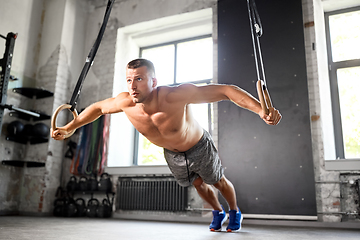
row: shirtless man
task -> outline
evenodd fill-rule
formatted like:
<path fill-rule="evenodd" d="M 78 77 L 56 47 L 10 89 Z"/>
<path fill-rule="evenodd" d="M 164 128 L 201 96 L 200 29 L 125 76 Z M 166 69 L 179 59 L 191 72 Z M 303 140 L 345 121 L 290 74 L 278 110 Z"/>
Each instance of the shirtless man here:
<path fill-rule="evenodd" d="M 126 70 L 126 77 L 128 92 L 122 92 L 118 96 L 94 103 L 88 107 L 75 119 L 63 127 L 51 131 L 52 138 L 62 141 L 69 132 L 93 121 L 105 114 L 124 112 L 135 128 L 151 142 L 164 148 L 164 154 L 169 167 L 178 183 L 183 186 L 193 185 L 201 197 L 213 207 L 213 220 L 210 226 L 210 231 L 221 231 L 222 225 L 227 220 L 227 215 L 219 202 L 211 185 L 218 189 L 226 200 L 230 208 L 229 215 L 230 219 L 227 228 L 228 232 L 241 230 L 242 215 L 237 205 L 235 190 L 231 182 L 225 177 L 217 151 L 210 135 L 196 122 L 191 113 L 188 106 L 190 104 L 215 102 L 225 100 L 230 100 L 240 107 L 247 109 L 257 114 L 269 125 L 277 125 L 282 117 L 278 110 L 271 108 L 268 116 L 262 111 L 259 101 L 237 86 L 212 84 L 198 87 L 192 84 L 184 84 L 173 87 L 165 86 L 157 87 L 157 81 L 153 64 L 149 61 L 144 59 L 136 59 L 128 63 Z"/>

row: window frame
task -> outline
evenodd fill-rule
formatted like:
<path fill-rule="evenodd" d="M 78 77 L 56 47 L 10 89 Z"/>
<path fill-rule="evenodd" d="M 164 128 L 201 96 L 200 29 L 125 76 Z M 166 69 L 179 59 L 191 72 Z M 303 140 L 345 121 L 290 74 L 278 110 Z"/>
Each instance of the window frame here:
<path fill-rule="evenodd" d="M 212 34 L 208 34 L 204 35 L 188 38 L 183 39 L 169 42 L 165 42 L 160 44 L 153 45 L 142 47 L 140 47 L 139 51 L 139 55 L 141 59 L 143 50 L 159 47 L 170 45 L 174 44 L 174 52 L 175 50 L 174 59 L 174 80 L 172 84 L 166 85 L 164 86 L 175 86 L 187 83 L 200 84 L 209 84 L 212 82 L 213 78 L 209 79 L 203 79 L 196 81 L 191 81 L 178 83 L 177 84 L 176 79 L 177 57 L 177 45 L 181 43 L 208 38 L 212 38 Z M 134 166 L 144 166 L 138 164 L 139 142 L 139 132 L 134 128 L 135 133 L 134 134 L 133 163 Z M 208 119 L 209 133 L 212 134 L 211 124 L 212 114 L 211 107 L 211 103 L 208 103 Z"/>
<path fill-rule="evenodd" d="M 176 80 L 177 70 L 176 72 L 177 60 L 177 45 L 181 43 L 193 41 L 208 38 L 212 38 L 212 34 L 206 34 L 208 35 L 203 35 L 195 37 L 183 39 L 175 41 L 168 42 L 160 44 L 143 47 L 142 46 L 139 50 L 140 54 L 140 57 L 142 57 L 142 51 L 145 50 L 153 48 L 165 46 L 170 45 L 174 45 L 174 52 L 175 50 L 174 59 L 174 79 L 173 84 L 167 86 L 172 86 L 181 84 L 186 83 L 207 83 L 211 82 L 212 79 L 204 79 L 197 81 L 193 81 L 177 83 Z"/>
<path fill-rule="evenodd" d="M 349 12 L 358 11 L 360 10 L 360 6 L 356 7 L 348 8 L 324 13 L 325 21 L 326 43 L 327 47 L 329 78 L 331 98 L 332 102 L 333 121 L 334 129 L 335 145 L 336 159 L 345 159 L 345 155 L 343 137 L 342 125 L 340 105 L 340 101 L 338 87 L 337 71 L 338 69 L 354 67 L 360 67 L 360 59 L 348 60 L 341 61 L 337 62 L 333 62 L 332 55 L 332 50 L 330 34 L 330 27 L 329 20 L 330 16 Z"/>

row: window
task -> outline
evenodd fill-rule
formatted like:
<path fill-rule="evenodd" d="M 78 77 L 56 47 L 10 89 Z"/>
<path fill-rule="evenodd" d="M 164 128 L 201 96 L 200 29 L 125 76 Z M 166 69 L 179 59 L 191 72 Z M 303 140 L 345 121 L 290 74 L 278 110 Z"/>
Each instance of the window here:
<path fill-rule="evenodd" d="M 336 153 L 337 158 L 342 159 L 347 159 L 360 158 L 360 97 L 358 93 L 360 86 L 360 7 L 330 12 L 325 14 L 327 33 L 328 56 L 330 75 L 330 82 L 331 90 L 335 137 Z"/>
<path fill-rule="evenodd" d="M 140 49 L 140 56 L 153 62 L 155 66 L 156 76 L 158 80 L 158 86 L 165 85 L 176 85 L 182 83 L 207 84 L 211 82 L 212 78 L 213 68 L 212 64 L 213 58 L 213 45 L 212 38 L 210 35 L 201 37 L 183 40 L 154 46 L 146 47 Z M 163 149 L 154 145 L 136 131 L 135 144 L 134 165 L 153 165 L 166 164 L 163 154 Z M 194 104 L 190 106 L 195 118 L 203 128 L 209 131 L 209 126 L 211 122 L 211 117 L 210 104 Z"/>
<path fill-rule="evenodd" d="M 140 50 L 150 46 L 157 47 L 164 43 L 173 43 L 181 39 L 195 40 L 194 38 L 200 36 L 211 36 L 214 29 L 213 12 L 212 8 L 207 8 L 196 11 L 183 13 L 134 24 L 117 29 L 115 63 L 113 89 L 113 96 L 117 96 L 121 92 L 127 92 L 127 88 L 126 81 L 120 81 L 126 74 L 126 70 L 124 66 L 130 61 L 139 57 Z M 138 151 L 133 149 L 138 149 L 138 141 L 134 140 L 137 136 L 133 126 L 124 113 L 111 114 L 111 123 L 116 123 L 110 125 L 109 147 L 108 151 L 107 172 L 111 171 L 115 174 L 141 174 L 169 174 L 169 168 L 165 165 L 156 166 L 132 167 L 134 163 L 137 164 L 137 159 Z M 159 76 L 160 73 L 157 65 L 155 65 L 159 80 L 164 77 Z"/>

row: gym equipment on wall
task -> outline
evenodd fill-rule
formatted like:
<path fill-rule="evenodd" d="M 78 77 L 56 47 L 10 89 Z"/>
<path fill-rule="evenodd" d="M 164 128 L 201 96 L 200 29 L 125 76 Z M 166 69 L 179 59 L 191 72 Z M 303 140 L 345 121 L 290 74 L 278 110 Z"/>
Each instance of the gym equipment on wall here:
<path fill-rule="evenodd" d="M 97 175 L 91 175 L 88 179 L 88 191 L 97 191 L 98 189 L 98 182 L 96 176 Z"/>
<path fill-rule="evenodd" d="M 112 184 L 111 179 L 108 173 L 103 173 L 102 175 L 101 173 L 100 179 L 98 183 L 98 190 L 101 191 L 111 192 L 112 190 Z"/>
<path fill-rule="evenodd" d="M 71 176 L 69 180 L 66 185 L 66 188 L 67 192 L 72 194 L 75 192 L 91 192 L 89 193 L 97 192 L 112 193 L 113 185 L 112 186 L 111 176 L 107 173 L 103 173 L 99 178 L 94 174 L 88 177 L 84 176 L 81 176 L 78 181 L 76 177 L 77 176 Z"/>
<path fill-rule="evenodd" d="M 50 129 L 49 128 L 46 124 L 42 123 L 37 123 L 33 125 L 29 124 L 25 124 L 25 125 L 21 122 L 17 120 L 10 122 L 7 126 L 7 132 L 8 136 L 13 136 L 34 137 L 42 137 L 47 138 L 49 134 Z"/>
<path fill-rule="evenodd" d="M 33 125 L 32 130 L 32 135 L 34 136 L 43 137 L 45 138 L 49 136 L 50 130 L 48 126 L 46 124 L 42 123 L 37 123 Z"/>
<path fill-rule="evenodd" d="M 262 54 L 260 44 L 260 40 L 259 40 L 263 33 L 263 30 L 259 14 L 256 7 L 255 0 L 247 0 L 248 12 L 249 13 L 250 25 L 252 39 L 254 55 L 257 75 L 258 80 L 256 84 L 258 94 L 262 109 L 263 109 L 264 113 L 269 114 L 269 108 L 272 107 L 272 104 L 269 93 L 267 89 L 264 66 L 262 58 Z"/>
<path fill-rule="evenodd" d="M 58 217 L 62 217 L 64 214 L 65 203 L 65 199 L 56 199 L 54 202 L 54 204 L 53 215 Z"/>
<path fill-rule="evenodd" d="M 76 149 L 77 145 L 77 143 L 73 141 L 68 141 L 67 146 L 67 150 L 65 154 L 65 158 L 70 158 L 71 160 L 74 156 L 74 149 Z"/>
<path fill-rule="evenodd" d="M 111 11 L 113 5 L 115 0 L 108 0 L 103 22 L 99 32 L 96 40 L 93 46 L 90 51 L 76 85 L 74 90 L 69 104 L 64 104 L 58 107 L 55 111 L 52 117 L 51 122 L 51 128 L 55 130 L 56 128 L 56 120 L 58 113 L 64 109 L 69 109 L 72 113 L 75 119 L 78 115 L 76 108 L 77 103 L 82 87 L 83 83 L 88 72 L 93 63 L 96 54 L 99 47 L 106 28 L 107 22 L 109 18 Z M 75 130 L 64 136 L 67 138 L 71 136 L 75 131 Z"/>
<path fill-rule="evenodd" d="M 93 174 L 97 176 L 103 173 L 104 167 L 106 163 L 106 156 L 107 142 L 109 117 L 108 115 L 104 115 L 99 118 L 93 122 L 81 127 L 79 130 L 79 136 L 77 144 L 76 151 L 74 152 L 70 168 L 70 173 L 77 175 L 85 175 L 89 176 Z"/>
<path fill-rule="evenodd" d="M 8 87 L 10 80 L 14 81 L 18 79 L 10 75 L 15 41 L 17 38 L 17 34 L 9 32 L 6 37 L 0 34 L 0 38 L 6 39 L 4 55 L 2 59 L 0 59 L 0 134 L 1 134 L 4 111 L 6 109 L 10 110 L 9 116 L 14 117 L 28 121 L 32 119 L 36 121 L 41 120 L 50 119 L 50 116 L 43 113 L 32 111 L 22 109 L 6 103 Z M 6 129 L 7 133 L 6 140 L 24 144 L 28 143 L 33 144 L 43 143 L 48 141 L 49 129 L 46 125 L 42 123 L 36 124 L 34 132 L 33 126 L 29 124 L 24 124 L 20 121 L 15 120 L 9 123 Z M 14 88 L 12 91 L 30 98 L 36 97 L 37 98 L 41 98 L 53 96 L 53 93 L 43 89 L 27 88 Z M 15 160 L 3 160 L 1 164 L 17 167 L 44 167 L 46 163 L 33 161 Z"/>
<path fill-rule="evenodd" d="M 66 199 L 63 213 L 65 217 L 76 217 L 78 214 L 78 208 L 76 203 L 74 199 L 70 197 Z"/>
<path fill-rule="evenodd" d="M 87 177 L 83 176 L 81 176 L 78 183 L 78 190 L 81 191 L 87 191 L 88 189 L 88 182 Z"/>
<path fill-rule="evenodd" d="M 86 203 L 84 199 L 82 198 L 77 198 L 75 201 L 75 202 L 77 206 L 78 211 L 77 214 L 78 217 L 82 217 L 86 216 L 87 209 L 86 207 Z"/>
<path fill-rule="evenodd" d="M 13 121 L 7 125 L 7 130 L 8 136 L 19 136 L 23 134 L 25 128 L 23 123 L 17 120 Z"/>
<path fill-rule="evenodd" d="M 61 217 L 92 217 L 106 218 L 111 217 L 115 194 L 112 190 L 111 176 L 107 173 L 103 173 L 99 180 L 96 175 L 93 175 L 88 178 L 85 176 L 81 176 L 78 181 L 76 176 L 71 176 L 66 185 L 66 190 L 61 187 L 59 187 L 56 193 L 56 199 L 54 203 L 53 215 Z M 101 202 L 93 195 L 105 194 L 106 196 Z M 74 198 L 77 195 L 84 195 L 82 196 L 91 195 L 87 203 L 83 197 Z"/>
<path fill-rule="evenodd" d="M 53 215 L 59 217 L 64 216 L 65 204 L 65 194 L 64 196 L 65 191 L 60 187 L 59 186 L 56 192 L 56 196 L 55 194 L 56 199 L 54 200 L 53 207 Z"/>
<path fill-rule="evenodd" d="M 103 199 L 102 204 L 100 204 L 97 210 L 97 217 L 102 218 L 107 218 L 111 217 L 112 211 L 112 205 L 107 198 Z"/>
<path fill-rule="evenodd" d="M 0 105 L 1 105 L 0 110 L 0 126 L 1 126 L 3 114 L 4 114 L 4 106 L 6 102 L 8 85 L 9 80 L 13 54 L 15 39 L 17 38 L 17 34 L 12 33 L 8 33 L 6 37 L 5 37 L 1 34 L 0 37 L 5 39 L 6 41 L 6 46 L 4 54 L 4 56 L 0 61 L 1 70 L 0 75 Z M 1 132 L 1 127 L 0 129 L 0 134 Z"/>
<path fill-rule="evenodd" d="M 80 215 L 79 211 L 84 211 L 84 208 L 80 208 L 79 205 L 78 201 L 73 198 L 68 192 L 59 187 L 57 190 L 56 194 L 56 198 L 54 202 L 53 215 L 59 217 L 76 217 Z"/>
<path fill-rule="evenodd" d="M 97 217 L 97 212 L 100 204 L 98 200 L 94 198 L 91 198 L 88 202 L 87 207 L 86 216 L 92 218 Z"/>
<path fill-rule="evenodd" d="M 71 176 L 69 181 L 66 186 L 66 188 L 68 192 L 72 192 L 72 193 L 78 190 L 79 189 L 79 185 L 75 176 Z"/>
<path fill-rule="evenodd" d="M 11 68 L 14 48 L 16 37 L 17 39 L 17 34 L 10 32 L 9 32 L 6 37 L 0 34 L 0 37 L 6 40 L 5 46 L 5 50 L 4 55 L 2 59 L 0 59 L 0 65 L 1 69 L 0 76 L 0 127 L 2 124 L 2 120 L 5 108 L 11 110 L 17 111 L 18 112 L 36 117 L 40 117 L 41 116 L 37 113 L 33 112 L 16 107 L 15 106 L 6 104 L 8 85 L 10 79 L 14 80 L 17 79 L 10 75 Z M 0 135 L 1 133 L 1 127 L 0 129 Z"/>

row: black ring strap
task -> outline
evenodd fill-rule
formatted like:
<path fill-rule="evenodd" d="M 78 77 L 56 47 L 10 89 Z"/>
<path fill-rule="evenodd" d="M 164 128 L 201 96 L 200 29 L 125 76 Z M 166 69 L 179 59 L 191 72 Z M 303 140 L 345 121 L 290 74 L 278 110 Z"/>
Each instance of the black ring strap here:
<path fill-rule="evenodd" d="M 260 43 L 259 38 L 262 36 L 263 32 L 263 28 L 261 23 L 260 16 L 259 16 L 255 2 L 255 0 L 247 0 L 248 11 L 249 13 L 250 24 L 252 39 L 254 53 L 256 68 L 258 80 L 263 80 L 264 84 L 264 88 L 266 88 L 266 83 L 264 67 L 260 45 Z M 259 67 L 260 64 L 260 69 Z"/>
<path fill-rule="evenodd" d="M 112 7 L 115 1 L 116 0 L 108 0 L 103 22 L 99 31 L 98 35 L 92 48 L 91 49 L 81 73 L 79 77 L 70 101 L 71 108 L 69 109 L 73 112 L 76 107 L 77 101 L 79 97 L 82 87 L 85 78 L 89 70 L 93 63 L 96 54 L 99 47 L 106 28 L 107 23 L 109 18 Z"/>

